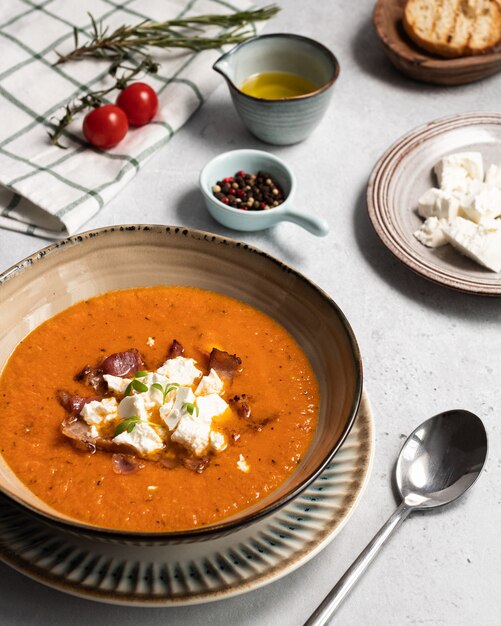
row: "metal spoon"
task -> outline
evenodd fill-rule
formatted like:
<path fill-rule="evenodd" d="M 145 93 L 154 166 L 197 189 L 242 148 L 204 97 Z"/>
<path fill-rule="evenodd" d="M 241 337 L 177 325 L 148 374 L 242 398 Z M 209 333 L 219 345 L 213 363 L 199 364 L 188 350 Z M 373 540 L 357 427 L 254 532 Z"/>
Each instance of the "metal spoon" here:
<path fill-rule="evenodd" d="M 401 450 L 395 468 L 395 481 L 402 500 L 401 504 L 330 592 L 305 624 L 305 626 L 322 626 L 328 621 L 392 534 L 412 511 L 421 509 L 426 510 L 442 506 L 456 500 L 470 488 L 478 477 L 484 465 L 487 454 L 487 435 L 482 421 L 474 414 L 465 410 L 451 410 L 437 415 L 424 422 L 408 437 Z"/>

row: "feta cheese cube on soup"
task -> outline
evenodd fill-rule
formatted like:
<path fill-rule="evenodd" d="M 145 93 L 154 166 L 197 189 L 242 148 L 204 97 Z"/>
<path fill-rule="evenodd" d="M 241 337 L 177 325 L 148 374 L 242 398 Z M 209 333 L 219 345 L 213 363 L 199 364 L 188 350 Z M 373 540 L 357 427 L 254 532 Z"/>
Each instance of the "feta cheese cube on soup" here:
<path fill-rule="evenodd" d="M 93 425 L 97 426 L 105 424 L 118 418 L 118 414 L 117 412 L 118 406 L 115 398 L 105 398 L 100 401 L 92 401 L 85 404 L 80 413 L 84 420 L 89 425 Z"/>
<path fill-rule="evenodd" d="M 118 412 L 121 418 L 125 419 L 136 416 L 142 420 L 148 421 L 149 415 L 145 404 L 145 400 L 142 394 L 134 395 L 127 396 L 121 400 L 118 406 Z"/>
<path fill-rule="evenodd" d="M 123 394 L 131 381 L 130 379 L 106 374 L 104 374 L 103 377 L 106 382 L 107 382 L 109 390 L 114 391 L 112 392 Z"/>
<path fill-rule="evenodd" d="M 153 372 L 148 372 L 145 376 L 139 379 L 148 387 L 148 391 L 142 392 L 140 395 L 144 398 L 145 406 L 149 409 L 162 406 L 164 398 L 163 391 L 152 385 L 160 385 L 164 390 L 169 384 L 169 380 L 163 375 Z"/>
<path fill-rule="evenodd" d="M 213 417 L 223 414 L 229 406 L 218 394 L 210 394 L 206 396 L 199 396 L 196 400 L 196 405 L 198 409 L 198 414 L 201 419 L 208 420 L 212 420 Z"/>
<path fill-rule="evenodd" d="M 216 452 L 220 452 L 226 449 L 227 445 L 226 439 L 222 433 L 215 431 L 211 430 L 209 437 L 209 442 L 211 449 Z"/>
<path fill-rule="evenodd" d="M 192 385 L 196 379 L 200 377 L 202 373 L 195 365 L 194 359 L 179 356 L 172 359 L 168 359 L 161 367 L 157 369 L 157 373 L 162 375 L 168 378 L 170 382 L 174 382 L 180 385 Z"/>
<path fill-rule="evenodd" d="M 169 430 L 173 430 L 177 425 L 180 419 L 187 414 L 186 404 L 193 404 L 195 400 L 195 397 L 190 387 L 181 387 L 177 389 L 174 402 L 170 402 L 164 405 L 160 409 L 160 417 L 165 423 Z"/>
<path fill-rule="evenodd" d="M 151 454 L 160 450 L 163 448 L 163 444 L 162 440 L 151 426 L 143 422 L 138 422 L 133 429 L 129 432 L 126 430 L 112 439 L 116 443 L 127 444 L 133 447 L 142 455 L 146 455 Z"/>
<path fill-rule="evenodd" d="M 209 374 L 203 377 L 197 387 L 195 391 L 195 395 L 200 395 L 219 394 L 223 389 L 223 383 L 221 379 L 215 370 L 212 367 Z"/>

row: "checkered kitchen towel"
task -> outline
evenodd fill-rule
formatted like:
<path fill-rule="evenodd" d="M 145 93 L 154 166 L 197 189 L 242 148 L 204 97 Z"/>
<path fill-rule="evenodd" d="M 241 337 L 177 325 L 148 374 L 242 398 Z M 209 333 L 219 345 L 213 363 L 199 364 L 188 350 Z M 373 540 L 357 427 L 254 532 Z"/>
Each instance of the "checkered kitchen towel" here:
<path fill-rule="evenodd" d="M 73 47 L 73 27 L 80 29 L 80 44 L 92 33 L 89 13 L 113 29 L 123 24 L 135 24 L 147 18 L 160 21 L 183 16 L 230 12 L 250 8 L 249 0 L 57 0 L 0 0 L 0 227 L 48 238 L 59 238 L 75 232 L 117 194 L 151 156 L 168 142 L 173 135 L 199 107 L 221 80 L 210 67 L 222 52 L 215 50 L 197 53 L 187 50 L 162 50 L 152 56 L 161 63 L 158 75 L 144 78 L 159 94 L 159 112 L 152 123 L 139 129 L 132 129 L 119 145 L 108 151 L 90 149 L 86 144 L 81 131 L 81 118 L 71 124 L 61 141 L 69 148 L 64 150 L 49 144 L 47 132 L 66 102 L 90 90 L 94 91 L 110 85 L 106 61 L 90 59 L 55 66 L 56 52 L 69 52 Z"/>

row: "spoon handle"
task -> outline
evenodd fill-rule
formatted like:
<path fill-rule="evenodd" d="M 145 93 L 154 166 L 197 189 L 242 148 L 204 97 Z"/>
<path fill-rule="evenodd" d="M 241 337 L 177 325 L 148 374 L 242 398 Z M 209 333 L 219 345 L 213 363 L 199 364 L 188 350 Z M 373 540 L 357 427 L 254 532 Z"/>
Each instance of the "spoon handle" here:
<path fill-rule="evenodd" d="M 412 509 L 403 502 L 402 502 L 392 515 L 382 527 L 341 578 L 306 622 L 304 626 L 323 626 L 327 622 L 374 559 L 380 550 L 385 544 L 393 533 L 410 513 Z"/>

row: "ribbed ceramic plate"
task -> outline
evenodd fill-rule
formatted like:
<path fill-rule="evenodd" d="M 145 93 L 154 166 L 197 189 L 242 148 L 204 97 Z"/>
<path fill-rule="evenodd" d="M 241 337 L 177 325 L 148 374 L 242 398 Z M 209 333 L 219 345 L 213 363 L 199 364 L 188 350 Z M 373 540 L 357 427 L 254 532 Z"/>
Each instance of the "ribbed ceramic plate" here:
<path fill-rule="evenodd" d="M 462 151 L 479 151 L 483 156 L 485 166 L 501 162 L 501 114 L 491 113 L 471 113 L 444 118 L 431 122 L 412 131 L 393 144 L 378 161 L 370 177 L 367 194 L 369 215 L 376 232 L 389 250 L 401 261 L 417 273 L 435 282 L 457 290 L 480 295 L 501 296 L 501 275 L 488 270 L 462 255 L 448 245 L 433 249 L 425 247 L 412 234 L 423 222 L 416 212 L 418 197 L 429 188 L 436 185 L 432 170 L 435 163 L 446 155 Z"/>
<path fill-rule="evenodd" d="M 280 578 L 306 562 L 327 545 L 346 523 L 359 500 L 369 477 L 374 451 L 373 415 L 365 392 L 356 419 L 348 437 L 330 465 L 305 491 L 284 508 L 255 524 L 217 539 L 190 544 L 144 547 L 92 541 L 47 525 L 0 498 L 0 558 L 17 570 L 40 582 L 65 592 L 103 602 L 142 606 L 168 606 L 208 602 L 252 590 Z"/>

